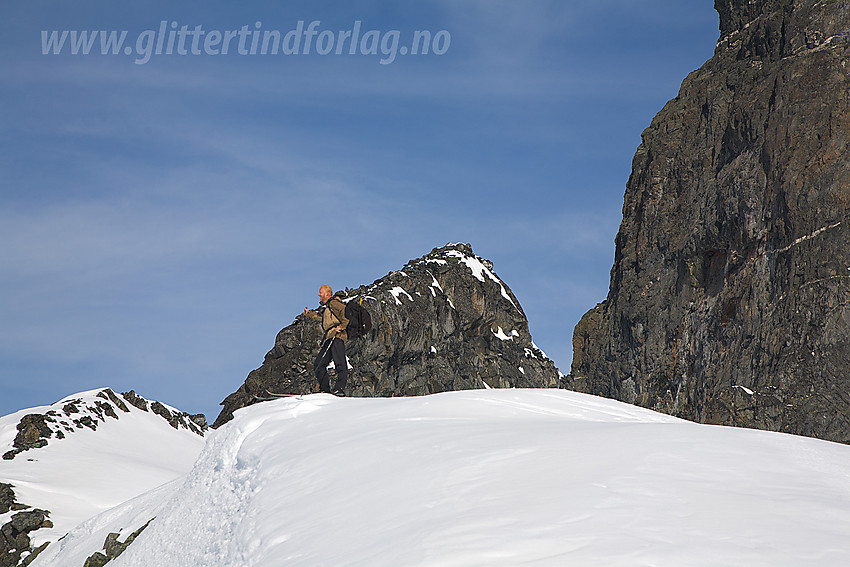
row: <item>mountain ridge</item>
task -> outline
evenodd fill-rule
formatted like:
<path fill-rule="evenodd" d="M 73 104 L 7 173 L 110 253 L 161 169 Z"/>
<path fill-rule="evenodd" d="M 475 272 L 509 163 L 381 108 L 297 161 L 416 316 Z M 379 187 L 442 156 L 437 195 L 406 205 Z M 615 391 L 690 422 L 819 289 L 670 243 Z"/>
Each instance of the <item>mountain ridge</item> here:
<path fill-rule="evenodd" d="M 376 397 L 419 395 L 454 390 L 494 387 L 559 387 L 561 374 L 550 359 L 532 341 L 526 317 L 519 302 L 510 289 L 494 272 L 492 262 L 475 255 L 469 244 L 451 243 L 409 261 L 401 268 L 369 284 L 343 291 L 346 300 L 358 300 L 370 313 L 374 327 L 365 337 L 347 341 L 346 352 L 350 362 L 349 396 Z M 267 400 L 277 394 L 301 394 L 313 392 L 317 387 L 312 371 L 312 364 L 321 343 L 321 326 L 299 314 L 294 322 L 279 332 L 262 365 L 250 373 L 241 387 L 222 402 L 223 408 L 212 427 L 217 428 L 229 420 L 236 409 Z"/>

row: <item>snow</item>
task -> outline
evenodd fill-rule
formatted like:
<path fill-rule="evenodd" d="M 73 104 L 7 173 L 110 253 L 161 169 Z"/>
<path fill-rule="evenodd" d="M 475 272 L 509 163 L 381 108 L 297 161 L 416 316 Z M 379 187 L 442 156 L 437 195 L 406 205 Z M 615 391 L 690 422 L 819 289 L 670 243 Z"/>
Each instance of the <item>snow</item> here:
<path fill-rule="evenodd" d="M 389 292 L 393 297 L 397 305 L 403 305 L 399 297 L 399 296 L 403 294 L 411 301 L 413 301 L 413 299 L 407 291 L 400 287 L 397 286 L 392 288 Z"/>
<path fill-rule="evenodd" d="M 171 566 L 180 567 L 361 565 L 368 566 L 576 565 L 738 566 L 850 565 L 850 446 L 776 433 L 695 424 L 622 403 L 564 390 L 512 390 L 488 389 L 409 398 L 357 399 L 318 394 L 266 402 L 236 411 L 234 420 L 208 435 L 206 446 L 186 477 L 95 517 L 41 554 L 32 566 L 76 567 L 103 545 L 106 532 L 122 530 L 122 538 L 152 518 L 151 524 L 111 566 Z"/>
<path fill-rule="evenodd" d="M 545 359 L 549 359 L 548 355 L 533 342 L 533 339 L 531 343 L 533 348 L 541 354 Z M 526 355 L 531 357 L 536 358 L 536 355 L 527 353 L 528 354 Z M 562 374 L 561 374 L 562 377 L 564 375 Z M 559 373 L 560 374 L 560 370 Z"/>
<path fill-rule="evenodd" d="M 173 429 L 166 420 L 150 411 L 146 412 L 126 403 L 127 413 L 114 406 L 118 419 L 106 416 L 94 431 L 85 427 L 67 433 L 64 439 L 50 438 L 46 447 L 21 452 L 13 460 L 0 460 L 0 482 L 13 484 L 17 502 L 49 511 L 54 528 L 37 530 L 30 536 L 36 547 L 46 541 L 54 541 L 85 520 L 182 475 L 191 469 L 204 444 L 203 437 L 184 429 Z M 54 410 L 61 413 L 64 405 L 71 400 L 82 400 L 78 407 L 108 401 L 95 396 L 102 388 L 69 396 L 54 404 L 20 411 L 0 418 L 0 454 L 10 450 L 17 431 L 16 426 L 24 415 Z M 15 512 L 0 515 L 0 525 L 6 523 Z M 166 405 L 170 411 L 177 411 Z"/>
<path fill-rule="evenodd" d="M 460 252 L 453 250 L 449 250 L 445 254 L 451 257 L 456 257 L 470 269 L 474 277 L 480 281 L 485 283 L 484 275 L 499 285 L 501 291 L 501 295 L 506 299 L 519 311 L 520 310 L 508 294 L 501 280 L 476 257 L 470 257 Z"/>
<path fill-rule="evenodd" d="M 441 291 L 439 292 L 444 293 L 444 292 L 438 281 L 430 271 L 426 270 L 426 271 L 432 278 L 432 282 L 429 287 L 431 291 L 433 297 L 436 297 L 436 293 L 435 289 Z"/>
<path fill-rule="evenodd" d="M 505 333 L 501 326 L 498 326 L 498 331 L 492 331 L 496 337 L 503 341 L 513 340 L 514 337 L 518 337 L 519 333 L 515 330 L 511 331 L 510 335 Z"/>

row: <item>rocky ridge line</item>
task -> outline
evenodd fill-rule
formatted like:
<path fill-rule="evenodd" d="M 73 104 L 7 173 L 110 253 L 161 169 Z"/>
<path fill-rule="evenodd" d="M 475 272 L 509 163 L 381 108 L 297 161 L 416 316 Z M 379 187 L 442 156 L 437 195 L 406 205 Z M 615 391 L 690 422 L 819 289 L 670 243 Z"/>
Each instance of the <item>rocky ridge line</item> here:
<path fill-rule="evenodd" d="M 345 290 L 346 301 L 361 301 L 371 315 L 374 327 L 366 337 L 348 341 L 346 349 L 351 366 L 348 395 L 363 397 L 412 396 L 462 389 L 524 387 L 559 387 L 561 375 L 555 365 L 532 341 L 524 311 L 510 289 L 494 272 L 492 263 L 475 255 L 469 244 L 448 244 L 409 262 L 402 268 L 368 285 Z M 221 403 L 224 407 L 212 427 L 217 427 L 230 420 L 235 410 L 282 393 L 304 394 L 316 390 L 312 366 L 320 345 L 321 331 L 319 324 L 299 315 L 293 323 L 280 331 L 262 366 L 250 373 L 242 386 Z"/>
<path fill-rule="evenodd" d="M 3 454 L 3 460 L 11 460 L 22 452 L 46 446 L 51 438 L 62 439 L 66 436 L 84 428 L 96 430 L 99 423 L 105 422 L 106 418 L 119 419 L 117 411 L 130 413 L 125 404 L 109 387 L 98 392 L 97 397 L 102 399 L 92 403 L 81 399 L 64 399 L 62 409 L 51 409 L 44 413 L 26 414 L 17 425 L 18 433 L 13 442 L 13 448 Z M 171 411 L 158 401 L 150 402 L 139 396 L 132 390 L 121 394 L 125 401 L 144 411 L 150 411 L 160 416 L 176 429 L 183 428 L 202 436 L 207 428 L 206 420 L 203 414 L 192 415 L 178 410 Z"/>

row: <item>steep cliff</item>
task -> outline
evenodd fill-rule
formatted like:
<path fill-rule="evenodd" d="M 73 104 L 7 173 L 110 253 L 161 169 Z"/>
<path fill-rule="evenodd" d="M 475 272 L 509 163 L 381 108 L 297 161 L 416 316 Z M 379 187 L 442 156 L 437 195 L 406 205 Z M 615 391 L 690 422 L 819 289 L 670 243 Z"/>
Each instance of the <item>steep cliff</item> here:
<path fill-rule="evenodd" d="M 445 391 L 493 387 L 559 387 L 561 374 L 550 360 L 533 344 L 522 308 L 508 286 L 496 276 L 489 261 L 476 256 L 468 244 L 450 244 L 409 262 L 399 271 L 393 272 L 369 285 L 346 291 L 347 300 L 361 301 L 372 317 L 373 328 L 367 336 L 346 342 L 346 351 L 351 367 L 348 394 L 361 397 L 421 395 Z M 271 398 L 276 394 L 313 392 L 317 386 L 311 369 L 320 346 L 321 330 L 318 323 L 299 315 L 292 324 L 280 331 L 262 366 L 251 372 L 241 387 L 222 402 L 224 408 L 212 427 L 216 427 L 230 420 L 236 409 Z"/>
<path fill-rule="evenodd" d="M 631 402 L 696 421 L 777 430 L 850 443 L 850 229 L 847 212 L 850 195 L 850 6 L 839 0 L 716 0 L 721 32 L 713 58 L 685 79 L 678 95 L 663 108 L 642 135 L 627 184 L 608 297 L 583 317 L 574 332 L 574 357 L 567 387 Z"/>

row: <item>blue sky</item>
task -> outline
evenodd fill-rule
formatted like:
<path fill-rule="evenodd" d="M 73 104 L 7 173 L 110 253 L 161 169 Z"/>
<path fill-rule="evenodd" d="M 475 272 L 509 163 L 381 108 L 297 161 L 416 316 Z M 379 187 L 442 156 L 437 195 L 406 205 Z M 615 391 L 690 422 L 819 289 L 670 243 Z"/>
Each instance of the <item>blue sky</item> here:
<path fill-rule="evenodd" d="M 573 0 L 551 1 L 450 0 L 426 2 L 355 1 L 147 2 L 31 0 L 4 3 L 0 23 L 0 125 L 0 416 L 100 385 L 129 390 L 214 419 L 220 402 L 260 364 L 278 332 L 306 306 L 316 306 L 316 286 L 353 287 L 370 282 L 447 242 L 469 242 L 513 290 L 528 316 L 534 340 L 566 374 L 570 370 L 572 330 L 582 314 L 606 297 L 625 184 L 640 134 L 688 75 L 712 56 L 719 22 L 710 0 Z M 208 54 L 202 44 L 215 31 L 279 31 L 282 38 L 300 22 L 318 22 L 308 55 L 302 33 L 299 54 L 251 54 L 247 34 L 242 56 L 234 39 L 226 56 L 212 40 Z M 125 31 L 129 54 L 101 55 L 99 40 L 89 54 L 43 53 L 42 31 Z M 200 31 L 196 56 L 186 35 L 185 54 L 151 54 L 144 64 L 145 37 L 158 33 L 161 24 Z M 377 41 L 337 55 L 334 43 L 357 23 Z M 443 53 L 399 54 L 419 30 L 448 41 L 430 46 Z"/>

